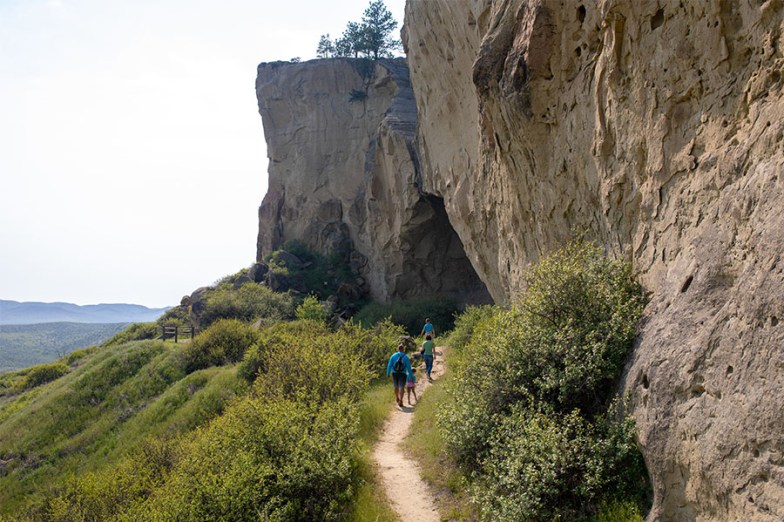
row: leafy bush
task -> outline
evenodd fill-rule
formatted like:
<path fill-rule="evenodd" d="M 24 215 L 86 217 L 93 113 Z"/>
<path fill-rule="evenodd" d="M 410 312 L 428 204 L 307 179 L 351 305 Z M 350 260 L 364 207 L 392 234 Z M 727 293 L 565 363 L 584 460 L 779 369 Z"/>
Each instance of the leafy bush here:
<path fill-rule="evenodd" d="M 475 490 L 484 518 L 495 520 L 551 521 L 555 512 L 564 520 L 583 520 L 593 516 L 602 499 L 611 499 L 625 496 L 636 501 L 644 501 L 638 494 L 645 489 L 645 470 L 642 458 L 634 443 L 634 423 L 628 418 L 620 421 L 592 423 L 583 417 L 577 409 L 563 416 L 522 408 L 506 418 L 493 432 L 489 456 L 482 462 L 481 479 Z"/>
<path fill-rule="evenodd" d="M 449 337 L 448 344 L 453 350 L 460 350 L 469 344 L 475 331 L 480 324 L 491 317 L 501 309 L 488 305 L 470 306 L 461 314 L 455 318 L 454 327 Z"/>
<path fill-rule="evenodd" d="M 326 324 L 307 321 L 297 321 L 293 322 L 284 322 L 276 323 L 259 331 L 259 340 L 247 350 L 238 369 L 238 376 L 250 383 L 254 381 L 259 372 L 266 372 L 269 366 L 269 354 L 275 351 L 296 351 L 300 345 L 308 339 L 320 338 L 329 334 Z"/>
<path fill-rule="evenodd" d="M 311 295 L 305 298 L 301 304 L 296 308 L 296 317 L 301 320 L 310 320 L 320 322 L 324 322 L 328 317 L 328 312 L 324 305 L 320 302 L 316 296 Z"/>
<path fill-rule="evenodd" d="M 255 328 L 235 319 L 220 319 L 186 345 L 183 350 L 184 368 L 189 373 L 198 369 L 238 362 L 242 359 L 246 351 L 259 342 L 259 333 Z"/>
<path fill-rule="evenodd" d="M 300 379 L 310 379 L 322 372 L 327 360 L 336 363 L 335 375 L 327 380 L 327 385 L 331 387 L 343 382 L 348 390 L 356 387 L 352 382 L 355 377 L 380 376 L 384 374 L 388 358 L 395 350 L 403 331 L 400 327 L 387 321 L 379 324 L 372 330 L 367 330 L 350 321 L 335 332 L 330 331 L 326 324 L 310 321 L 297 321 L 289 323 L 279 323 L 261 330 L 258 342 L 247 351 L 238 370 L 238 376 L 252 383 L 260 373 L 264 373 L 264 380 L 286 382 L 287 386 L 296 387 Z M 309 375 L 298 376 L 293 374 L 308 373 Z M 273 366 L 279 368 L 268 373 Z"/>
<path fill-rule="evenodd" d="M 91 347 L 85 348 L 73 351 L 65 357 L 65 363 L 70 366 L 74 365 L 77 361 L 81 360 L 97 351 L 98 347 L 93 346 Z"/>
<path fill-rule="evenodd" d="M 266 261 L 272 274 L 286 281 L 287 287 L 302 293 L 310 294 L 322 300 L 339 294 L 338 290 L 343 283 L 352 283 L 356 278 L 351 272 L 347 251 L 339 251 L 329 255 L 325 255 L 309 250 L 301 241 L 289 241 L 284 244 L 282 249 L 273 252 L 267 256 Z M 294 256 L 300 263 L 288 263 L 289 254 Z M 341 301 L 339 305 L 347 305 L 347 302 Z"/>
<path fill-rule="evenodd" d="M 346 399 L 334 401 L 320 406 L 292 400 L 272 401 L 257 398 L 247 398 L 239 403 L 184 446 L 184 457 L 173 470 L 165 486 L 157 490 L 148 502 L 141 503 L 125 515 L 127 520 L 338 520 L 352 492 L 354 479 L 353 446 L 357 428 L 357 404 Z"/>
<path fill-rule="evenodd" d="M 32 519 L 54 522 L 80 520 L 108 520 L 118 516 L 163 483 L 163 478 L 177 460 L 178 445 L 169 440 L 151 439 L 145 441 L 139 449 L 116 465 L 102 472 L 89 472 L 69 479 L 65 484 L 58 487 L 38 506 L 31 510 Z"/>
<path fill-rule="evenodd" d="M 282 346 L 269 353 L 268 369 L 256 382 L 256 392 L 273 400 L 297 399 L 313 403 L 324 403 L 344 395 L 358 398 L 361 391 L 365 389 L 370 379 L 369 372 L 360 358 L 346 357 L 351 351 L 351 334 L 341 330 L 335 334 L 300 339 L 296 346 Z"/>
<path fill-rule="evenodd" d="M 206 327 L 220 319 L 235 319 L 246 322 L 252 322 L 261 318 L 273 321 L 287 319 L 293 317 L 294 305 L 292 296 L 285 293 L 277 293 L 266 287 L 255 283 L 246 283 L 236 289 L 229 285 L 222 285 L 208 294 L 205 300 L 204 310 L 199 314 L 199 321 L 202 327 Z"/>
<path fill-rule="evenodd" d="M 389 317 L 393 323 L 401 325 L 412 336 L 418 336 L 421 332 L 425 319 L 429 317 L 439 335 L 454 328 L 454 316 L 457 310 L 457 306 L 455 302 L 449 299 L 433 298 L 423 298 L 395 302 L 390 304 L 385 304 L 373 302 L 365 306 L 356 314 L 355 319 L 364 326 L 369 327 Z"/>
<path fill-rule="evenodd" d="M 176 306 L 166 311 L 155 323 L 159 328 L 158 333 L 160 333 L 160 328 L 164 326 L 191 326 L 191 319 L 189 310 L 187 306 Z"/>
<path fill-rule="evenodd" d="M 457 322 L 455 337 L 457 347 L 464 346 L 453 376 L 447 387 L 448 399 L 437 415 L 444 441 L 459 463 L 478 474 L 476 497 L 487 517 L 496 520 L 550 520 L 557 516 L 569 520 L 594 512 L 598 504 L 619 495 L 644 497 L 645 472 L 634 438 L 633 422 L 615 409 L 609 415 L 616 383 L 634 341 L 636 325 L 645 303 L 641 287 L 632 281 L 628 265 L 605 258 L 596 246 L 575 241 L 540 262 L 526 273 L 526 292 L 511 310 L 487 307 L 472 310 Z"/>
<path fill-rule="evenodd" d="M 172 471 L 165 485 L 124 515 L 128 520 L 226 520 L 339 520 L 344 516 L 347 504 L 357 487 L 357 444 L 359 412 L 377 352 L 387 357 L 394 347 L 400 328 L 385 326 L 374 332 L 350 324 L 332 333 L 325 325 L 309 321 L 281 323 L 262 330 L 258 345 L 246 353 L 241 369 L 255 351 L 261 356 L 253 393 L 237 403 L 183 446 L 183 457 Z"/>
<path fill-rule="evenodd" d="M 18 385 L 18 391 L 30 389 L 55 380 L 67 373 L 69 369 L 67 365 L 60 363 L 53 363 L 40 365 L 30 368 L 27 372 L 23 380 Z"/>
<path fill-rule="evenodd" d="M 136 323 L 132 324 L 125 329 L 115 335 L 103 344 L 106 346 L 110 346 L 117 345 L 132 341 L 154 339 L 159 336 L 161 332 L 161 328 L 157 322 L 150 322 L 148 323 Z"/>

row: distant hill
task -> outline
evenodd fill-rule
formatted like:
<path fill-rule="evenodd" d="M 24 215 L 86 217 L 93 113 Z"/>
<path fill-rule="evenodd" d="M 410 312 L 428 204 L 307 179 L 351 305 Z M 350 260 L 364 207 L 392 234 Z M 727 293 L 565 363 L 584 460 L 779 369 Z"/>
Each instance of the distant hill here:
<path fill-rule="evenodd" d="M 127 326 L 128 322 L 108 324 L 64 323 L 53 323 L 18 325 L 0 325 L 0 373 L 20 369 L 39 364 L 51 362 L 78 349 L 99 344 L 107 340 Z"/>
<path fill-rule="evenodd" d="M 76 323 L 94 323 L 98 324 L 121 323 L 148 322 L 158 319 L 168 308 L 148 308 L 140 305 L 128 304 L 113 304 L 79 305 L 68 303 L 19 302 L 6 300 L 0 300 L 0 325 L 19 325 L 63 322 Z"/>

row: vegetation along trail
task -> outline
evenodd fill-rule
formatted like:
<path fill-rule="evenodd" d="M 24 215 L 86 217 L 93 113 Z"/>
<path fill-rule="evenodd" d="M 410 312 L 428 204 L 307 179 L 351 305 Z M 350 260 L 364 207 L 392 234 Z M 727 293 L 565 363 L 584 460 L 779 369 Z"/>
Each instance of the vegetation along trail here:
<path fill-rule="evenodd" d="M 404 408 L 396 407 L 388 417 L 373 452 L 373 457 L 378 468 L 385 494 L 400 520 L 414 520 L 418 522 L 438 522 L 440 518 L 435 503 L 435 495 L 427 484 L 422 480 L 417 462 L 406 456 L 400 445 L 408 434 L 412 423 L 414 407 L 408 406 L 408 400 L 406 395 Z M 432 375 L 433 379 L 439 378 L 446 369 L 443 356 L 444 351 L 442 347 L 437 347 Z M 419 399 L 430 385 L 422 367 L 417 372 L 416 392 Z M 392 392 L 390 387 L 390 400 L 392 400 Z"/>

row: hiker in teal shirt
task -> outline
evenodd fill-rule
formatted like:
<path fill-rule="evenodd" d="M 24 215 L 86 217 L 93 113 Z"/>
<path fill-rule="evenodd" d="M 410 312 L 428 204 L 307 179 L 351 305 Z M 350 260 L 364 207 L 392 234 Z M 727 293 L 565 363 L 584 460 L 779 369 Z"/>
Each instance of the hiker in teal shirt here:
<path fill-rule="evenodd" d="M 405 386 L 408 376 L 412 374 L 410 360 L 405 352 L 405 348 L 403 344 L 398 344 L 398 351 L 391 356 L 388 363 L 386 373 L 387 376 L 392 375 L 393 379 L 395 395 L 396 401 L 400 407 L 403 407 L 403 399 L 405 391 Z"/>
<path fill-rule="evenodd" d="M 431 334 L 427 334 L 426 339 L 422 346 L 421 353 L 426 366 L 426 370 L 427 378 L 432 381 L 431 374 L 433 366 L 435 355 L 435 344 L 432 340 Z"/>
<path fill-rule="evenodd" d="M 429 318 L 427 318 L 423 327 L 422 331 L 420 335 L 423 336 L 430 334 L 431 338 L 435 338 L 435 332 L 434 327 Z"/>

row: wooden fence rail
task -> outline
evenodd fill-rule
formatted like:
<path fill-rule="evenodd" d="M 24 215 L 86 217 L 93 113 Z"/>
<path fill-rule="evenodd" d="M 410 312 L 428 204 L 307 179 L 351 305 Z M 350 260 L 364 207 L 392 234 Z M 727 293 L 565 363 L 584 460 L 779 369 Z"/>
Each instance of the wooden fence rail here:
<path fill-rule="evenodd" d="M 162 326 L 162 332 L 161 339 L 165 341 L 168 338 L 174 338 L 174 342 L 177 343 L 180 336 L 189 336 L 192 340 L 195 333 L 193 326 Z"/>

